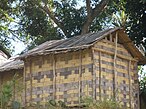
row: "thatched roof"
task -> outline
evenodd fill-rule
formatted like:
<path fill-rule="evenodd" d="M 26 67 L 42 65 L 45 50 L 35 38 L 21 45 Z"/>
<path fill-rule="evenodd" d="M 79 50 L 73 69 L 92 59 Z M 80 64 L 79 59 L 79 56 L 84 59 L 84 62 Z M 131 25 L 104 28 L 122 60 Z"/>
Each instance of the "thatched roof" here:
<path fill-rule="evenodd" d="M 77 50 L 87 48 L 91 46 L 92 44 L 98 40 L 102 39 L 105 36 L 117 30 L 119 28 L 114 28 L 116 29 L 109 29 L 102 31 L 101 31 L 97 33 L 90 33 L 83 35 L 81 35 L 77 36 L 62 40 L 58 40 L 48 41 L 38 46 L 24 54 L 20 56 L 22 58 L 35 55 L 41 55 L 47 53 L 56 53 L 60 52 L 59 53 L 67 50 L 68 51 Z"/>
<path fill-rule="evenodd" d="M 54 54 L 58 53 L 62 53 L 72 51 L 76 51 L 80 49 L 83 49 L 88 48 L 95 44 L 95 43 L 99 41 L 108 35 L 116 32 L 117 30 L 118 32 L 120 37 L 119 38 L 119 42 L 124 45 L 131 54 L 134 57 L 138 58 L 140 63 L 142 62 L 144 57 L 142 53 L 138 50 L 130 39 L 127 35 L 128 34 L 125 34 L 123 29 L 118 28 L 114 28 L 112 29 L 108 29 L 101 31 L 100 31 L 96 33 L 90 33 L 83 35 L 81 35 L 66 39 L 62 40 L 58 40 L 48 41 L 38 46 L 24 54 L 19 57 L 19 58 L 23 59 L 29 57 L 29 56 L 44 55 L 54 53 Z M 146 62 L 143 63 L 146 64 Z"/>
<path fill-rule="evenodd" d="M 0 65 L 0 72 L 8 71 L 13 70 L 19 69 L 23 69 L 24 65 L 24 62 L 21 60 L 15 59 L 17 60 L 13 59 L 8 59 L 10 60 L 7 60 L 4 64 Z"/>

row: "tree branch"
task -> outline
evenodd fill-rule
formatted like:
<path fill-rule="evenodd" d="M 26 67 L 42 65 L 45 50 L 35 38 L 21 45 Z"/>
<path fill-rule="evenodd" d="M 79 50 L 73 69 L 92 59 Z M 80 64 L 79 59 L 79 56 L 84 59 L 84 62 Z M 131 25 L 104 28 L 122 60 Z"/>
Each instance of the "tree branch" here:
<path fill-rule="evenodd" d="M 89 4 L 90 0 L 86 0 L 87 11 L 87 18 L 83 25 L 81 34 L 85 34 L 89 32 L 89 29 L 93 20 L 97 17 L 103 12 L 110 0 L 103 0 L 98 4 L 95 6 L 95 8 L 90 11 L 91 14 L 88 14 L 89 13 Z"/>
<path fill-rule="evenodd" d="M 110 0 L 103 0 L 99 3 L 101 4 L 96 5 L 96 6 L 93 10 L 92 17 L 94 18 L 92 18 L 94 21 L 95 17 L 96 17 L 100 15 L 104 10 L 108 4 Z"/>
<path fill-rule="evenodd" d="M 48 6 L 47 5 L 43 6 L 39 5 L 40 8 L 49 15 L 49 17 L 53 20 L 55 24 L 57 24 L 58 27 L 62 30 L 65 35 L 67 35 L 67 31 L 65 31 L 63 23 L 58 20 L 53 14 L 50 10 Z"/>
<path fill-rule="evenodd" d="M 90 0 L 86 0 L 87 13 L 87 17 L 91 17 L 91 12 L 92 10 L 90 4 Z"/>

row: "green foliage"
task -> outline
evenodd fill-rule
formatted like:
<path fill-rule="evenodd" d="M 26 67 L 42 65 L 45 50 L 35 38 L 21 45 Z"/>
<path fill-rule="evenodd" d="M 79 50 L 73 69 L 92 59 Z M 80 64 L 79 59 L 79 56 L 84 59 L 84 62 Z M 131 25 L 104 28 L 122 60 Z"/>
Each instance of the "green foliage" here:
<path fill-rule="evenodd" d="M 83 101 L 83 102 L 85 105 L 86 106 L 85 109 L 90 109 L 88 108 L 93 109 L 123 109 L 121 105 L 120 107 L 120 102 L 118 102 L 112 99 L 105 99 L 101 101 L 96 101 L 91 98 L 87 97 L 88 98 L 84 98 Z M 126 107 L 123 108 L 126 109 Z"/>
<path fill-rule="evenodd" d="M 145 27 L 146 23 L 146 2 L 141 2 L 141 0 L 129 0 L 128 1 L 127 0 L 125 5 L 126 11 L 126 15 L 127 13 L 129 15 L 129 19 L 127 27 L 127 32 L 132 40 L 138 45 L 142 44 L 146 49 L 146 26 Z M 144 1 L 146 0 L 142 0 Z"/>
<path fill-rule="evenodd" d="M 13 92 L 12 89 L 13 89 L 12 86 L 13 86 L 13 82 L 12 81 L 10 82 L 6 82 L 8 83 L 4 84 L 1 92 L 0 99 L 1 102 L 0 103 L 2 108 L 3 108 L 8 105 L 9 102 L 12 97 Z"/>
<path fill-rule="evenodd" d="M 15 90 L 17 94 L 21 92 L 23 89 L 22 83 L 20 86 L 20 79 L 21 81 L 20 77 L 18 80 L 17 75 L 17 73 L 13 78 L 12 80 L 8 81 L 2 85 L 2 87 L 0 95 L 0 107 L 3 109 L 7 109 L 7 108 L 11 103 L 12 105 L 11 106 L 15 109 L 19 109 L 20 107 L 20 103 L 17 101 L 13 101 L 14 93 Z"/>
<path fill-rule="evenodd" d="M 2 0 L 0 3 L 0 36 L 1 34 L 0 41 L 0 45 L 1 43 L 8 48 L 10 48 L 10 42 L 11 40 L 15 40 L 16 38 L 28 45 L 28 49 L 30 49 L 37 45 L 49 40 L 59 39 L 72 37 L 73 36 L 81 34 L 82 29 L 83 25 L 87 20 L 87 8 L 85 4 L 85 2 L 80 2 L 76 0 L 65 0 L 61 1 L 53 0 Z M 106 9 L 103 10 L 102 13 L 93 20 L 89 30 L 93 32 L 101 30 L 114 25 L 117 26 L 124 27 L 132 40 L 138 45 L 142 44 L 146 47 L 146 33 L 146 26 L 145 28 L 146 20 L 145 21 L 146 17 L 145 11 L 146 9 L 145 4 L 146 4 L 145 0 L 111 0 L 109 4 L 107 5 Z M 52 14 L 56 19 L 63 27 L 61 27 L 57 24 L 54 23 L 52 18 L 44 11 L 40 8 L 40 4 L 42 6 L 47 5 Z M 95 10 L 95 6 L 99 4 L 101 0 L 90 0 L 91 5 L 91 9 Z"/>
<path fill-rule="evenodd" d="M 146 95 L 146 72 L 144 72 L 144 70 L 143 66 L 139 66 L 138 68 L 139 72 L 139 77 L 140 87 L 140 91 L 145 93 Z"/>
<path fill-rule="evenodd" d="M 49 101 L 44 104 L 46 105 L 41 105 L 41 104 L 39 101 L 37 104 L 33 104 L 30 106 L 36 109 L 69 109 L 64 102 L 60 101 L 50 100 Z M 30 107 L 25 107 L 28 108 Z"/>
<path fill-rule="evenodd" d="M 12 103 L 12 107 L 11 105 L 12 109 L 20 109 L 21 105 L 20 102 L 16 101 L 13 101 Z"/>

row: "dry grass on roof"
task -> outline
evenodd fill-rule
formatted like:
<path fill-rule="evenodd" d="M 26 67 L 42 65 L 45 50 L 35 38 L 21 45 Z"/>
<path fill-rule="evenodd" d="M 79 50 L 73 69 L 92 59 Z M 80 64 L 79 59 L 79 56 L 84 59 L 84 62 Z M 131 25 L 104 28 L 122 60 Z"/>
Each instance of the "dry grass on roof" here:
<path fill-rule="evenodd" d="M 24 65 L 24 62 L 21 60 L 17 60 L 19 59 L 15 60 L 9 60 L 1 65 L 0 68 L 0 72 L 8 71 L 13 70 L 19 69 L 23 69 Z"/>

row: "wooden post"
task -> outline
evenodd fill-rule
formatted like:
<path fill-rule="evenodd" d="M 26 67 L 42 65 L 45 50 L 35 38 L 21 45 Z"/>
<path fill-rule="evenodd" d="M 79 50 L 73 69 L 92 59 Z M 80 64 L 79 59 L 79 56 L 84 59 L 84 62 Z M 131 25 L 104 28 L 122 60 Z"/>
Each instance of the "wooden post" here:
<path fill-rule="evenodd" d="M 29 65 L 30 69 L 29 67 L 30 75 L 30 103 L 32 103 L 32 63 L 30 58 L 29 63 Z"/>
<path fill-rule="evenodd" d="M 24 106 L 26 106 L 26 68 L 25 59 L 24 61 L 24 68 L 23 79 L 24 91 L 23 89 L 24 97 Z"/>
<path fill-rule="evenodd" d="M 53 99 L 55 99 L 56 93 L 56 65 L 55 54 L 52 55 L 53 63 Z"/>
<path fill-rule="evenodd" d="M 15 94 L 16 86 L 15 87 L 16 83 L 14 82 L 16 78 L 15 79 L 16 74 L 13 70 L 14 75 L 13 78 L 13 101 L 15 101 L 15 96 L 16 92 Z"/>
<path fill-rule="evenodd" d="M 131 73 L 130 75 L 131 71 L 131 61 L 129 61 L 128 64 L 128 70 L 129 82 L 129 97 L 130 103 L 129 101 L 130 105 L 130 109 L 132 108 L 132 101 L 131 96 L 132 98 L 132 94 L 131 89 L 132 91 L 131 86 L 132 88 L 131 81 Z"/>
<path fill-rule="evenodd" d="M 1 81 L 1 94 L 4 94 L 2 93 L 3 83 L 3 74 L 0 75 L 1 79 L 0 77 Z M 1 109 L 3 108 L 3 104 L 2 106 L 3 103 L 3 100 L 1 98 Z"/>
<path fill-rule="evenodd" d="M 82 51 L 80 49 L 79 58 L 80 63 L 79 72 L 79 108 L 81 104 L 81 91 L 82 93 L 81 86 L 82 86 L 81 83 L 82 71 Z"/>
<path fill-rule="evenodd" d="M 110 34 L 110 40 L 112 43 L 113 36 L 112 38 L 112 34 Z"/>
<path fill-rule="evenodd" d="M 93 71 L 92 69 L 93 73 L 92 78 L 93 78 L 92 82 L 93 86 L 93 99 L 97 100 L 96 99 L 96 72 L 95 67 L 96 69 L 95 57 L 94 58 L 95 53 L 93 52 L 95 52 L 93 48 L 92 50 L 92 55 L 93 59 L 92 57 L 93 61 Z"/>
<path fill-rule="evenodd" d="M 138 88 L 137 86 L 138 92 L 138 99 L 137 97 L 138 101 L 138 105 L 137 103 L 138 107 L 137 109 L 140 109 L 140 95 L 139 97 L 140 93 L 140 89 L 139 86 L 140 88 L 139 83 L 138 81 L 137 85 L 138 83 Z M 135 73 L 137 74 L 137 81 L 138 79 L 138 64 L 136 62 L 136 67 L 137 69 Z"/>
<path fill-rule="evenodd" d="M 101 66 L 102 68 L 101 63 L 101 52 L 99 52 L 99 99 L 101 102 L 101 73 L 102 69 Z"/>
<path fill-rule="evenodd" d="M 114 89 L 113 95 L 116 101 L 117 99 L 117 93 L 116 95 L 117 91 L 116 93 L 117 89 L 117 75 L 116 66 L 117 52 L 117 47 L 118 37 L 118 33 L 116 31 L 115 42 L 115 46 L 114 59 L 114 85 L 113 89 Z"/>

